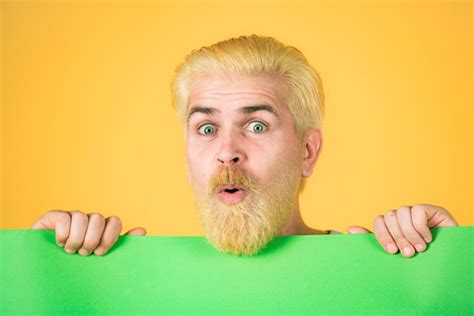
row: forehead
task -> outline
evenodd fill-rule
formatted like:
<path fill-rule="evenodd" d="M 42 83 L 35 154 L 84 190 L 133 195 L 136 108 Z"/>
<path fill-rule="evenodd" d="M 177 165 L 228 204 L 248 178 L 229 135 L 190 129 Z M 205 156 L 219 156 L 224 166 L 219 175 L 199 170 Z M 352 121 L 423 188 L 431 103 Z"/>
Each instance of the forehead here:
<path fill-rule="evenodd" d="M 219 107 L 227 102 L 254 101 L 258 101 L 271 104 L 277 107 L 283 106 L 283 98 L 286 92 L 286 86 L 284 82 L 280 77 L 267 75 L 251 76 L 233 75 L 235 76 L 213 76 L 199 77 L 194 79 L 190 87 L 188 110 L 193 104 L 200 103 L 205 103 L 210 106 Z"/>

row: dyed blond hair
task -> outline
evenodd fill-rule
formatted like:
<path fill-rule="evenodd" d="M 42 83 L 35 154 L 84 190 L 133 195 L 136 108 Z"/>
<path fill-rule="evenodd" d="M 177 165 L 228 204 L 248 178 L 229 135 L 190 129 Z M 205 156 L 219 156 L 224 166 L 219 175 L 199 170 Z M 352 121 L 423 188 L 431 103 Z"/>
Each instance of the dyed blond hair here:
<path fill-rule="evenodd" d="M 321 128 L 324 111 L 324 97 L 321 80 L 315 69 L 310 65 L 302 53 L 294 47 L 285 45 L 271 37 L 258 36 L 254 34 L 249 36 L 242 36 L 218 42 L 210 46 L 194 50 L 186 57 L 185 61 L 176 68 L 175 78 L 172 83 L 172 93 L 174 106 L 183 122 L 186 118 L 189 92 L 193 79 L 203 76 L 216 75 L 276 75 L 281 77 L 286 84 L 288 93 L 284 99 L 293 118 L 297 132 L 302 135 L 312 128 Z"/>

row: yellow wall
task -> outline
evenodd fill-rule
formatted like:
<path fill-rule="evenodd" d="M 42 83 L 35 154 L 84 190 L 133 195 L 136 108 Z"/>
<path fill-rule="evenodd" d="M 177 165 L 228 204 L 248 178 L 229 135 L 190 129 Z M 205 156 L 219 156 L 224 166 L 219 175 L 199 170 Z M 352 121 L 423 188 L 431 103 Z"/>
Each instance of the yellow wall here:
<path fill-rule="evenodd" d="M 473 225 L 472 150 L 473 145 L 472 80 L 472 2 L 391 2 L 387 3 L 323 2 L 266 1 L 259 4 L 248 1 L 233 5 L 199 1 L 142 3 L 77 1 L 33 2 L 3 0 L 2 5 L 2 181 L 1 228 L 28 228 L 41 214 L 50 209 L 79 210 L 120 216 L 124 223 L 124 231 L 137 225 L 144 225 L 151 235 L 202 235 L 185 174 L 183 133 L 170 102 L 169 84 L 175 67 L 192 49 L 234 36 L 253 33 L 272 36 L 303 51 L 322 76 L 327 97 L 327 112 L 323 133 L 325 140 L 323 153 L 301 199 L 302 214 L 307 223 L 316 228 L 345 230 L 348 225 L 371 226 L 374 217 L 398 206 L 420 203 L 438 204 L 450 210 L 461 225 Z"/>

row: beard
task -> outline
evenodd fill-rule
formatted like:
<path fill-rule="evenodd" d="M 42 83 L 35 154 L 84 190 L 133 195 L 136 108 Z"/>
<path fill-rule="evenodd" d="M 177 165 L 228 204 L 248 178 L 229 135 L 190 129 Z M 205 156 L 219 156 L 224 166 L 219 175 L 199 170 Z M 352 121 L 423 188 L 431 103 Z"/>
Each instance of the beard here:
<path fill-rule="evenodd" d="M 207 188 L 200 188 L 191 182 L 196 199 L 199 216 L 206 238 L 217 250 L 234 255 L 252 256 L 258 253 L 276 236 L 282 231 L 296 206 L 301 179 L 300 169 L 294 165 L 288 164 L 289 168 L 277 171 L 269 183 L 265 185 L 261 185 L 252 177 L 243 173 L 240 169 L 234 166 L 219 170 L 211 179 Z M 228 205 L 217 199 L 217 191 L 219 187 L 226 184 L 232 184 L 245 188 L 246 194 L 238 203 Z"/>

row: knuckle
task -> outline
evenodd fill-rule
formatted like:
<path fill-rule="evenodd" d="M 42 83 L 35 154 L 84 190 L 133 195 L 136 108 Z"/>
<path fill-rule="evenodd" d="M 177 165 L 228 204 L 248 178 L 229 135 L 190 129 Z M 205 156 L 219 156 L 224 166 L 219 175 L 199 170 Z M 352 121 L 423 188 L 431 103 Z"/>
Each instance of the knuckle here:
<path fill-rule="evenodd" d="M 78 211 L 74 211 L 72 212 L 71 212 L 73 220 L 75 221 L 82 222 L 87 222 L 88 220 L 88 218 L 86 214 L 82 212 Z"/>
<path fill-rule="evenodd" d="M 54 215 L 58 213 L 62 213 L 65 211 L 59 210 L 50 210 L 46 212 L 45 215 Z"/>
<path fill-rule="evenodd" d="M 425 210 L 425 206 L 420 204 L 416 204 L 418 205 L 414 205 L 412 208 L 412 212 L 423 212 Z"/>
<path fill-rule="evenodd" d="M 404 236 L 401 231 L 397 230 L 390 230 L 389 228 L 388 232 L 394 240 L 400 240 L 404 238 Z"/>
<path fill-rule="evenodd" d="M 92 220 L 105 221 L 105 219 L 103 215 L 99 213 L 90 213 L 89 216 L 90 219 Z"/>
<path fill-rule="evenodd" d="M 54 212 L 54 215 L 57 219 L 59 222 L 65 222 L 70 220 L 70 215 L 66 212 L 56 212 L 55 214 Z"/>
<path fill-rule="evenodd" d="M 122 227 L 122 224 L 120 218 L 119 218 L 115 216 L 112 216 L 108 218 L 108 222 L 112 224 L 117 225 L 120 227 Z"/>
<path fill-rule="evenodd" d="M 383 216 L 379 216 L 375 218 L 373 222 L 373 231 L 375 234 L 379 234 L 384 231 L 384 225 L 385 227 L 384 218 Z"/>
<path fill-rule="evenodd" d="M 413 230 L 411 230 L 405 233 L 406 239 L 406 240 L 412 244 L 417 243 L 424 243 L 418 233 L 417 233 Z"/>
<path fill-rule="evenodd" d="M 382 223 L 380 222 L 383 222 L 383 217 L 384 216 L 380 215 L 376 217 L 375 217 L 373 221 L 373 225 L 374 227 Z"/>
<path fill-rule="evenodd" d="M 402 206 L 398 208 L 396 212 L 399 215 L 404 215 L 408 213 L 409 215 L 410 211 L 410 207 L 408 206 Z"/>
<path fill-rule="evenodd" d="M 419 232 L 425 232 L 427 228 L 426 224 L 422 223 L 418 221 L 413 221 L 414 228 Z"/>

